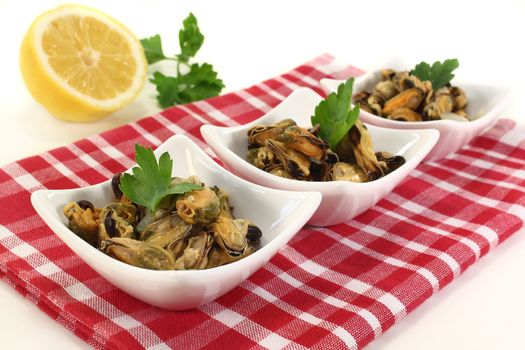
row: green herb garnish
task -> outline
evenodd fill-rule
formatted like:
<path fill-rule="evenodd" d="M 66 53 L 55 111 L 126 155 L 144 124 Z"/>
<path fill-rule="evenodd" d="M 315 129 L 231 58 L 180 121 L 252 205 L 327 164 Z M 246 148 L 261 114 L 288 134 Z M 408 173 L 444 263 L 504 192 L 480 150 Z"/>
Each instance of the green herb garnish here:
<path fill-rule="evenodd" d="M 452 73 L 455 69 L 459 67 L 459 61 L 456 59 L 447 59 L 442 63 L 439 61 L 434 62 L 431 67 L 427 62 L 422 62 L 416 65 L 414 69 L 409 72 L 424 81 L 427 80 L 432 83 L 432 88 L 436 90 L 447 85 L 454 77 Z"/>
<path fill-rule="evenodd" d="M 158 163 L 152 149 L 135 144 L 135 157 L 138 166 L 132 168 L 132 174 L 125 173 L 121 176 L 120 183 L 120 190 L 133 202 L 145 206 L 154 212 L 163 198 L 168 195 L 173 194 L 182 194 L 194 190 L 202 189 L 202 186 L 188 183 L 171 184 L 171 177 L 173 165 L 173 161 L 167 152 L 163 153 L 160 157 Z"/>
<path fill-rule="evenodd" d="M 149 38 L 141 39 L 141 42 L 148 64 L 152 64 L 165 59 L 168 59 L 163 52 L 161 40 L 160 35 L 157 34 Z"/>
<path fill-rule="evenodd" d="M 189 73 L 175 77 L 167 76 L 159 72 L 155 72 L 153 77 L 150 81 L 154 83 L 157 87 L 158 94 L 157 99 L 159 103 L 162 107 L 168 107 L 177 104 L 181 104 L 193 101 L 197 101 L 218 95 L 224 86 L 217 77 L 217 73 L 213 71 L 213 67 L 206 63 L 199 65 L 195 63 L 191 65 Z"/>
<path fill-rule="evenodd" d="M 358 105 L 351 109 L 351 101 L 354 78 L 350 78 L 346 82 L 339 85 L 337 93 L 333 92 L 317 105 L 315 109 L 315 114 L 311 118 L 312 125 L 320 124 L 319 136 L 327 142 L 333 151 L 339 143 L 358 119 L 360 110 Z"/>
<path fill-rule="evenodd" d="M 183 28 L 179 32 L 179 43 L 181 50 L 181 54 L 177 55 L 177 59 L 181 62 L 188 62 L 191 57 L 194 57 L 202 45 L 204 41 L 204 37 L 200 30 L 198 26 L 197 20 L 191 12 L 190 14 L 183 22 Z"/>
<path fill-rule="evenodd" d="M 161 38 L 158 34 L 149 38 L 142 39 L 141 41 L 148 63 L 151 64 L 164 60 L 172 60 L 177 62 L 177 76 L 167 76 L 160 72 L 155 72 L 150 82 L 156 85 L 157 93 L 157 99 L 161 107 L 166 108 L 175 104 L 180 104 L 187 103 L 211 97 L 216 96 L 221 92 L 224 87 L 223 81 L 218 78 L 218 74 L 214 71 L 213 66 L 207 63 L 199 64 L 196 63 L 190 64 L 190 59 L 194 57 L 204 42 L 204 37 L 200 31 L 197 20 L 191 12 L 188 17 L 183 21 L 183 27 L 179 32 L 179 45 L 181 50 L 180 54 L 173 57 L 168 57 L 163 53 Z"/>

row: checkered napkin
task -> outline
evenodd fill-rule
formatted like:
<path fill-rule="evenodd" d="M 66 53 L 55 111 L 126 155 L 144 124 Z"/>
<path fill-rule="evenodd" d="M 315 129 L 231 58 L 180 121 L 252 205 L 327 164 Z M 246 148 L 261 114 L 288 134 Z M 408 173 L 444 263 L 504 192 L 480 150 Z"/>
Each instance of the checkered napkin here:
<path fill-rule="evenodd" d="M 525 127 L 516 128 L 510 120 L 502 120 L 459 152 L 441 161 L 422 164 L 395 190 L 371 209 L 348 223 L 326 228 L 305 227 L 268 263 L 241 285 L 217 300 L 192 311 L 176 312 L 158 309 L 133 298 L 104 280 L 62 243 L 37 215 L 30 203 L 30 193 L 39 188 L 57 189 L 85 186 L 103 181 L 133 165 L 133 147 L 135 143 L 157 146 L 174 133 L 185 133 L 211 154 L 201 137 L 199 127 L 204 123 L 235 125 L 248 122 L 268 111 L 299 86 L 308 86 L 320 92 L 318 81 L 325 76 L 339 78 L 360 74 L 360 70 L 340 64 L 330 55 L 323 55 L 287 73 L 244 90 L 203 101 L 173 108 L 131 124 L 7 165 L 0 169 L 0 277 L 54 319 L 96 348 L 125 349 L 207 348 L 336 349 L 363 347 L 452 280 L 522 226 L 525 215 Z"/>

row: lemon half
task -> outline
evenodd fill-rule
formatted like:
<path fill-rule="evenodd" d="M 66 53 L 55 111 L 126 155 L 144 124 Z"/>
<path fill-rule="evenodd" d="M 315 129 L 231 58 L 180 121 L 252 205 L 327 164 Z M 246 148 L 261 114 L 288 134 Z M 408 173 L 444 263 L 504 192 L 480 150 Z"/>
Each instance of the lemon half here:
<path fill-rule="evenodd" d="M 20 66 L 23 78 L 32 96 L 53 115 L 58 118 L 73 121 L 93 121 L 129 104 L 140 92 L 145 82 L 147 70 L 147 64 L 140 41 L 122 24 L 97 10 L 77 5 L 64 5 L 44 13 L 34 20 L 23 41 L 20 52 Z"/>

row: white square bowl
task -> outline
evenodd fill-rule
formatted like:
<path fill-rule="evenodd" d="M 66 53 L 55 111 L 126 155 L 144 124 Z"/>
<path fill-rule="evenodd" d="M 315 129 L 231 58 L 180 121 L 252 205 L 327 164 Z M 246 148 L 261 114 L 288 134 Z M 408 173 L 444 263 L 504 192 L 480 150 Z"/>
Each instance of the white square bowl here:
<path fill-rule="evenodd" d="M 439 137 L 439 133 L 435 130 L 393 130 L 367 125 L 372 138 L 375 151 L 387 151 L 393 154 L 405 157 L 406 161 L 402 166 L 389 174 L 374 181 L 363 183 L 356 183 L 344 181 L 313 182 L 282 178 L 266 172 L 250 164 L 246 159 L 248 149 L 247 132 L 252 126 L 260 124 L 269 125 L 286 118 L 291 118 L 300 126 L 311 126 L 310 117 L 313 113 L 316 106 L 323 98 L 312 90 L 307 88 L 299 88 L 293 92 L 281 103 L 262 117 L 250 123 L 241 126 L 231 127 L 221 127 L 210 125 L 201 126 L 201 132 L 205 140 L 223 162 L 231 171 L 248 180 L 264 186 L 285 190 L 304 191 L 316 191 L 321 193 L 323 197 L 321 204 L 308 223 L 319 226 L 328 226 L 346 222 L 368 209 L 387 194 L 409 174 L 430 151 Z"/>
<path fill-rule="evenodd" d="M 108 281 L 129 294 L 143 301 L 162 308 L 180 310 L 193 308 L 219 297 L 232 289 L 246 279 L 264 264 L 298 232 L 314 213 L 321 200 L 321 194 L 313 192 L 299 192 L 283 191 L 266 188 L 250 183 L 230 173 L 220 166 L 188 138 L 182 135 L 175 135 L 154 150 L 157 157 L 167 151 L 174 161 L 173 176 L 185 177 L 196 175 L 208 186 L 216 185 L 229 193 L 234 215 L 239 218 L 248 218 L 262 230 L 261 247 L 254 253 L 245 258 L 227 265 L 205 270 L 165 271 L 156 271 L 144 269 L 126 264 L 110 257 L 91 246 L 67 228 L 67 220 L 62 212 L 65 205 L 69 202 L 83 199 L 91 201 L 95 206 L 102 207 L 113 199 L 110 180 L 99 184 L 83 188 L 64 190 L 40 190 L 33 193 L 31 199 L 33 206 L 48 226 L 82 259 Z"/>
<path fill-rule="evenodd" d="M 434 148 L 424 160 L 437 160 L 455 152 L 468 143 L 476 136 L 493 123 L 501 112 L 508 98 L 508 88 L 491 85 L 476 84 L 454 80 L 451 82 L 465 91 L 469 101 L 466 111 L 474 119 L 466 122 L 451 120 L 437 120 L 417 122 L 407 122 L 387 119 L 365 111 L 361 111 L 361 118 L 363 122 L 385 128 L 415 130 L 432 128 L 438 130 L 440 134 L 439 140 Z M 381 69 L 390 68 L 400 71 L 409 70 L 416 65 L 399 58 L 395 58 L 382 64 L 379 68 L 370 71 L 357 78 L 354 83 L 353 91 L 354 95 L 361 91 L 371 91 L 381 79 Z M 324 92 L 328 94 L 337 90 L 338 86 L 346 80 L 321 79 L 320 84 Z"/>

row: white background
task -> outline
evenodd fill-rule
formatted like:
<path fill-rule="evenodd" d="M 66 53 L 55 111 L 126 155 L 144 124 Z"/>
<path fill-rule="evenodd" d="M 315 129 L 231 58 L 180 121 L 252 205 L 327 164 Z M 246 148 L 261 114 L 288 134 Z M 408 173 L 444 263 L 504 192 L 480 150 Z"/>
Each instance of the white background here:
<path fill-rule="evenodd" d="M 268 0 L 262 1 L 101 1 L 80 1 L 101 10 L 125 23 L 139 38 L 161 33 L 166 53 L 177 53 L 177 34 L 183 19 L 191 11 L 195 14 L 206 39 L 197 59 L 214 65 L 227 86 L 226 91 L 237 90 L 284 72 L 322 53 L 328 52 L 351 64 L 368 69 L 393 56 L 402 56 L 416 63 L 422 60 L 430 61 L 456 57 L 461 65 L 456 75 L 463 80 L 500 83 L 512 87 L 513 95 L 503 115 L 521 122 L 525 109 L 522 99 L 524 95 L 525 2 L 500 0 L 488 2 L 434 1 L 335 1 L 301 2 Z M 369 349 L 523 349 L 523 317 L 525 310 L 525 242 L 523 230 L 511 238 L 371 344 Z M 18 52 L 21 41 L 32 20 L 43 11 L 63 3 L 51 0 L 30 2 L 0 0 L 0 165 L 121 125 L 158 111 L 154 98 L 154 90 L 149 84 L 136 102 L 106 119 L 90 124 L 72 124 L 56 120 L 32 100 L 24 86 L 18 68 Z M 8 286 L 0 281 L 0 349 L 52 348 L 65 349 L 88 348 L 85 343 L 54 321 Z"/>

